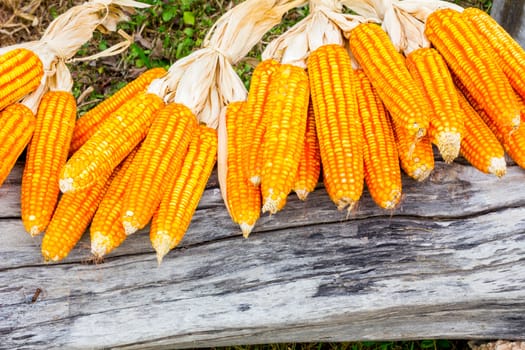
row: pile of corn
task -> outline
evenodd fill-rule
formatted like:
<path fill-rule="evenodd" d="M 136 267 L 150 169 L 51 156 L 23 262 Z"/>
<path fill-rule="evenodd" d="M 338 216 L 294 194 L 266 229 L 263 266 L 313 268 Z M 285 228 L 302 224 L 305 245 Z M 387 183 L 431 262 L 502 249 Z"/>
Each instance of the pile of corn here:
<path fill-rule="evenodd" d="M 151 224 L 150 239 L 159 261 L 182 240 L 217 159 L 222 193 L 232 219 L 247 237 L 264 211 L 274 215 L 285 206 L 288 195 L 294 190 L 302 201 L 315 189 L 321 172 L 325 189 L 339 210 L 355 208 L 366 184 L 373 200 L 382 208 L 393 209 L 400 203 L 402 192 L 401 170 L 419 182 L 428 177 L 434 166 L 433 143 L 447 164 L 461 155 L 480 171 L 501 177 L 506 173 L 505 152 L 518 164 L 525 168 L 525 129 L 519 125 L 525 114 L 525 51 L 488 14 L 473 8 L 460 11 L 451 8 L 435 9 L 426 15 L 421 35 L 432 43 L 401 53 L 382 26 L 364 16 L 350 16 L 328 9 L 323 0 L 310 2 L 311 16 L 269 45 L 268 55 L 255 68 L 248 93 L 233 77 L 230 65 L 247 53 L 253 43 L 231 49 L 228 43 L 241 33 L 260 39 L 289 8 L 305 5 L 303 1 L 267 1 L 266 9 L 260 0 L 247 0 L 242 11 L 253 14 L 255 6 L 273 21 L 261 22 L 257 31 L 244 21 L 233 31 L 224 20 L 215 28 L 209 46 L 168 69 L 152 68 L 76 120 L 75 102 L 69 90 L 46 92 L 39 103 L 36 117 L 18 101 L 39 88 L 44 71 L 37 57 L 26 49 L 13 49 L 0 56 L 0 136 L 5 160 L 0 169 L 0 181 L 4 180 L 23 149 L 29 144 L 22 182 L 21 204 L 23 225 L 32 236 L 45 232 L 41 251 L 46 260 L 58 261 L 66 257 L 89 226 L 93 255 L 100 258 L 117 248 L 129 235 Z M 306 34 L 313 38 L 312 23 L 327 23 L 323 38 L 303 50 L 293 46 Z M 205 87 L 204 99 L 195 98 L 187 87 L 212 73 L 218 76 Z M 203 71 L 201 62 L 220 64 Z"/>

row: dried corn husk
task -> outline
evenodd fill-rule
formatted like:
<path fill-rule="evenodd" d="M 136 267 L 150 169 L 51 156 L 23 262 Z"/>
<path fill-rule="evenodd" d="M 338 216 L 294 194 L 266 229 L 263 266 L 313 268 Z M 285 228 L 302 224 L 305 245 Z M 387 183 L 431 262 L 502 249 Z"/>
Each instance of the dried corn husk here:
<path fill-rule="evenodd" d="M 344 45 L 344 39 L 352 29 L 360 23 L 366 21 L 365 17 L 358 15 L 342 14 L 343 6 L 341 1 L 331 0 L 310 0 L 310 14 L 300 21 L 286 32 L 273 41 L 267 46 L 262 55 L 262 60 L 272 58 L 282 63 L 287 63 L 306 68 L 306 60 L 310 52 L 323 45 L 330 44 L 335 44 Z M 371 18 L 367 20 L 375 20 Z"/>
<path fill-rule="evenodd" d="M 365 17 L 377 19 L 382 23 L 382 27 L 388 34 L 395 47 L 406 55 L 412 51 L 424 47 L 430 47 L 430 43 L 424 34 L 424 29 L 426 18 L 434 11 L 441 8 L 451 8 L 462 12 L 462 7 L 447 1 L 429 0 L 342 0 L 342 4 Z"/>
<path fill-rule="evenodd" d="M 58 84 L 65 89 L 70 89 L 71 81 L 65 63 L 71 61 L 72 58 L 83 45 L 92 38 L 93 32 L 97 29 L 104 31 L 115 31 L 117 23 L 129 19 L 128 15 L 133 13 L 134 8 L 144 8 L 150 5 L 131 0 L 93 0 L 74 7 L 59 16 L 51 23 L 43 34 L 40 40 L 27 42 L 0 48 L 0 55 L 16 48 L 25 48 L 33 51 L 38 55 L 44 66 L 44 76 L 41 83 L 42 87 L 27 97 L 38 105 L 39 97 L 49 88 L 49 84 L 54 85 Z M 94 59 L 99 57 L 113 55 L 123 51 L 131 44 L 131 38 L 125 34 L 124 41 L 94 56 L 83 59 L 85 60 Z"/>

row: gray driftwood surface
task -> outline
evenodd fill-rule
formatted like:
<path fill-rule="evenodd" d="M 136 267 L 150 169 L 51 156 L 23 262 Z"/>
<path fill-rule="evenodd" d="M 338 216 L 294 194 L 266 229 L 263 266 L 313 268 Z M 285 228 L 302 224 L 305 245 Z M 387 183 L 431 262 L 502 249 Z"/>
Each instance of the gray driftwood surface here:
<path fill-rule="evenodd" d="M 44 264 L 40 254 L 40 238 L 32 238 L 24 232 L 19 216 L 19 193 L 20 165 L 15 169 L 0 191 L 0 348 L 67 349 L 123 348 L 130 349 L 161 349 L 275 342 L 331 341 L 432 338 L 491 339 L 525 339 L 525 171 L 512 165 L 504 178 L 498 179 L 461 164 L 446 165 L 438 162 L 435 171 L 425 183 L 418 183 L 404 177 L 404 198 L 401 206 L 392 212 L 378 209 L 365 190 L 357 211 L 350 216 L 336 210 L 321 186 L 303 204 L 291 194 L 287 208 L 272 217 L 263 216 L 250 237 L 246 240 L 231 222 L 212 178 L 182 244 L 168 255 L 159 268 L 145 232 L 131 237 L 100 264 L 90 263 L 87 234 L 66 260 L 56 264 Z M 35 298 L 36 289 L 43 291 Z"/>
<path fill-rule="evenodd" d="M 501 24 L 507 31 L 511 35 L 520 43 L 522 47 L 525 47 L 525 0 L 494 0 L 492 5 L 491 16 L 495 18 L 497 22 Z"/>

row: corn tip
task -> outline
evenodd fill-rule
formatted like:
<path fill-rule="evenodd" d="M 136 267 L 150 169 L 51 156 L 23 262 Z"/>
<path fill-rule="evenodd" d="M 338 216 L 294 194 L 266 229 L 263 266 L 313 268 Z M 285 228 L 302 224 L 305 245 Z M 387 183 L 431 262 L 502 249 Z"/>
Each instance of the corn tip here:
<path fill-rule="evenodd" d="M 310 192 L 304 189 L 296 189 L 294 190 L 297 196 L 300 200 L 305 201 L 307 199 L 308 195 Z"/>
<path fill-rule="evenodd" d="M 74 179 L 72 178 L 67 178 L 63 179 L 60 179 L 59 182 L 59 187 L 61 192 L 63 193 L 72 192 L 74 189 Z"/>
<path fill-rule="evenodd" d="M 128 236 L 138 231 L 138 228 L 132 224 L 132 223 L 125 219 L 124 219 L 122 223 L 126 235 Z"/>
<path fill-rule="evenodd" d="M 461 137 L 460 133 L 454 132 L 441 132 L 437 137 L 437 146 L 444 161 L 448 164 L 452 163 L 454 159 L 458 157 L 460 150 Z"/>
<path fill-rule="evenodd" d="M 492 158 L 488 170 L 488 172 L 497 176 L 497 177 L 501 177 L 505 175 L 506 173 L 506 164 L 505 159 L 506 158 L 503 157 L 499 158 Z"/>
<path fill-rule="evenodd" d="M 336 202 L 337 209 L 341 211 L 348 207 L 347 211 L 350 212 L 352 211 L 356 203 L 357 202 L 347 197 L 342 197 Z"/>
<path fill-rule="evenodd" d="M 428 178 L 428 177 L 432 171 L 433 170 L 427 167 L 426 165 L 415 170 L 413 174 L 413 178 L 418 181 L 421 182 Z"/>
<path fill-rule="evenodd" d="M 381 206 L 384 209 L 391 210 L 396 208 L 400 201 L 402 192 L 398 189 L 395 189 L 391 191 L 391 199 L 382 203 Z"/>
<path fill-rule="evenodd" d="M 261 180 L 260 176 L 252 176 L 251 178 L 250 176 L 249 182 L 255 186 L 259 186 L 261 182 Z"/>
<path fill-rule="evenodd" d="M 244 238 L 248 238 L 254 227 L 254 224 L 250 224 L 243 222 L 239 224 L 240 227 Z"/>
<path fill-rule="evenodd" d="M 280 200 L 274 200 L 269 197 L 264 201 L 264 204 L 262 208 L 262 212 L 264 213 L 268 212 L 271 214 L 275 214 L 279 210 Z"/>
<path fill-rule="evenodd" d="M 110 244 L 109 239 L 99 231 L 96 231 L 91 233 L 91 253 L 97 258 L 102 258 L 106 253 Z"/>
<path fill-rule="evenodd" d="M 156 252 L 157 261 L 159 266 L 162 262 L 164 256 L 170 251 L 171 245 L 171 238 L 167 231 L 157 231 L 155 235 L 154 239 L 152 239 L 152 246 Z"/>
<path fill-rule="evenodd" d="M 35 225 L 30 228 L 29 233 L 32 237 L 34 237 L 38 235 L 43 231 L 41 230 L 40 229 L 38 225 Z"/>

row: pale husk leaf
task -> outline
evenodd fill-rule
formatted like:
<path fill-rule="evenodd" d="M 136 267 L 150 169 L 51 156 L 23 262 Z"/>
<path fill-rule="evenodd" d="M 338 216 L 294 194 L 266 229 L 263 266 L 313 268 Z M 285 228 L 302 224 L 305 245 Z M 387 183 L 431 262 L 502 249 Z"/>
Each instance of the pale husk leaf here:
<path fill-rule="evenodd" d="M 342 13 L 342 7 L 340 2 L 331 0 L 315 0 L 310 2 L 310 14 L 300 21 L 286 32 L 268 44 L 262 55 L 263 60 L 271 58 L 283 63 L 292 64 L 306 69 L 306 60 L 310 53 L 319 47 L 328 44 L 335 44 L 344 45 L 343 37 L 347 35 L 355 26 L 365 20 L 362 16 L 351 15 Z"/>
<path fill-rule="evenodd" d="M 247 92 L 244 85 L 232 66 L 245 56 L 267 31 L 280 22 L 285 12 L 294 7 L 304 4 L 305 0 L 247 0 L 228 11 L 215 23 L 208 33 L 204 41 L 203 47 L 183 59 L 178 61 L 171 66 L 166 76 L 153 82 L 148 89 L 149 92 L 158 94 L 167 102 L 177 102 L 185 105 L 193 111 L 200 121 L 213 128 L 217 128 L 220 114 L 223 108 L 231 102 L 246 99 Z"/>

